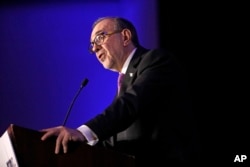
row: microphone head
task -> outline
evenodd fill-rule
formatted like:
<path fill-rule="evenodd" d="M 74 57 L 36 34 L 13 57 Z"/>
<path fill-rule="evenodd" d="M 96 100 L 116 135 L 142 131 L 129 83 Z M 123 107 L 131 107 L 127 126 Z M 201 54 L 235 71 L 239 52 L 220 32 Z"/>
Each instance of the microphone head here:
<path fill-rule="evenodd" d="M 86 86 L 89 80 L 86 78 L 85 78 L 82 83 L 81 86 L 81 88 Z"/>

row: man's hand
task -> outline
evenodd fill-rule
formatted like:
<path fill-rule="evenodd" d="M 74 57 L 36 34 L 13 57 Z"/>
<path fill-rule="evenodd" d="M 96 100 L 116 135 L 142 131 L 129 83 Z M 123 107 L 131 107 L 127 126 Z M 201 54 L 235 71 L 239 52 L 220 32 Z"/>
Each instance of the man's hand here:
<path fill-rule="evenodd" d="M 60 150 L 60 147 L 62 144 L 63 148 L 63 152 L 66 153 L 67 153 L 68 149 L 68 142 L 71 141 L 79 141 L 83 142 L 86 141 L 86 140 L 82 133 L 76 129 L 73 129 L 62 126 L 57 126 L 59 127 L 55 127 L 46 129 L 42 129 L 41 132 L 45 132 L 45 133 L 41 138 L 43 141 L 47 139 L 52 136 L 57 136 L 56 142 L 55 153 L 56 154 L 58 154 Z"/>

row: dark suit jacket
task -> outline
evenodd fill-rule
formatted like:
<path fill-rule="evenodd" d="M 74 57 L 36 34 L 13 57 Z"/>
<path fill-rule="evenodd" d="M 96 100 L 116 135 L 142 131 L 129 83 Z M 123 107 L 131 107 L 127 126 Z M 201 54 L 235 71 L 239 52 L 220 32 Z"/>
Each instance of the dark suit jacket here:
<path fill-rule="evenodd" d="M 136 159 L 141 166 L 146 165 L 157 165 L 161 166 L 168 163 L 184 163 L 196 158 L 195 149 L 197 144 L 193 117 L 192 112 L 192 107 L 191 98 L 189 92 L 187 80 L 180 66 L 174 57 L 165 50 L 148 50 L 139 46 L 131 60 L 122 84 L 120 95 L 116 97 L 110 105 L 103 112 L 87 122 L 86 125 L 90 127 L 97 135 L 101 142 L 106 140 L 113 136 L 113 141 L 110 146 L 115 149 L 135 156 Z"/>

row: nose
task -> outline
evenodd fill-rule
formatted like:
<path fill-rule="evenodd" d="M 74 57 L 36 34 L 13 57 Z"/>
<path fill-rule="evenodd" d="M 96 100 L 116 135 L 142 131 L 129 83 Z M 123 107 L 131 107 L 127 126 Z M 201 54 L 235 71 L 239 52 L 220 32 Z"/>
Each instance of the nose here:
<path fill-rule="evenodd" d="M 94 43 L 92 48 L 92 52 L 95 53 L 99 51 L 101 47 L 100 45 L 97 45 Z"/>

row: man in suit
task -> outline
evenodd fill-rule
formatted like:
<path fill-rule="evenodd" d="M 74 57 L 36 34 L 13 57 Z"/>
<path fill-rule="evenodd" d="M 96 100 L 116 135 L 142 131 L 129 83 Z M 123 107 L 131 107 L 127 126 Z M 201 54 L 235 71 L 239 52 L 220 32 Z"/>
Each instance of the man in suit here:
<path fill-rule="evenodd" d="M 194 118 L 192 111 L 192 104 L 186 76 L 176 58 L 166 50 L 160 49 L 147 49 L 141 46 L 139 42 L 136 30 L 132 23 L 124 18 L 116 17 L 104 17 L 97 20 L 93 25 L 90 40 L 90 52 L 95 54 L 97 58 L 104 68 L 124 75 L 122 80 L 120 89 L 112 103 L 99 114 L 74 130 L 63 126 L 54 127 L 42 130 L 44 134 L 41 139 L 44 140 L 51 136 L 57 136 L 55 153 L 59 153 L 61 145 L 65 153 L 68 151 L 68 141 L 79 141 L 88 143 L 90 145 L 101 145 L 130 155 L 134 155 L 138 166 L 152 165 L 157 166 L 165 166 L 171 164 L 178 166 L 182 164 L 190 164 L 197 160 L 197 148 L 198 144 Z"/>

